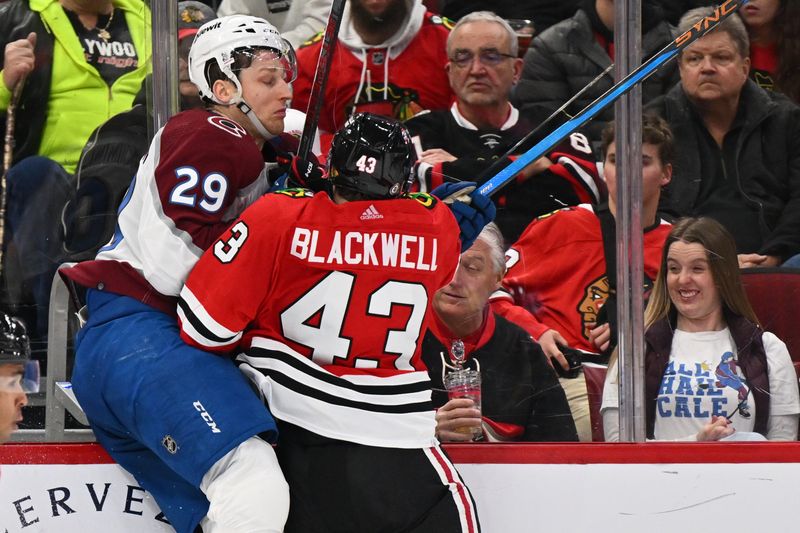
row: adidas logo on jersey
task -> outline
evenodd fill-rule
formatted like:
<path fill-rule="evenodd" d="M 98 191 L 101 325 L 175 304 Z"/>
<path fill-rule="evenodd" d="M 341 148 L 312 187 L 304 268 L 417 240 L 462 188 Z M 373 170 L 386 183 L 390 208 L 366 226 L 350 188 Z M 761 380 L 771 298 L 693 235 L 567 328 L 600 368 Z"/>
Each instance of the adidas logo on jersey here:
<path fill-rule="evenodd" d="M 371 220 L 380 219 L 384 218 L 382 214 L 381 215 L 372 203 L 362 214 L 360 217 L 361 221 L 367 220 Z"/>

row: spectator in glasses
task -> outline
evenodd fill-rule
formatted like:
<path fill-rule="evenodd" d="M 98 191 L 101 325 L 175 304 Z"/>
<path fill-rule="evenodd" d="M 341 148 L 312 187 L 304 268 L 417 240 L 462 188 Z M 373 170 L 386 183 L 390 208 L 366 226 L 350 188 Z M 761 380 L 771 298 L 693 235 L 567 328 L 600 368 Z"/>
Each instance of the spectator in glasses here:
<path fill-rule="evenodd" d="M 722 225 L 710 218 L 683 218 L 672 229 L 664 244 L 660 270 L 645 314 L 645 399 L 647 438 L 659 440 L 707 441 L 726 439 L 746 439 L 793 440 L 797 438 L 800 403 L 796 374 L 785 344 L 773 334 L 762 330 L 741 283 L 734 239 Z M 602 413 L 606 440 L 614 441 L 619 439 L 616 363 L 612 360 L 603 394 Z"/>
<path fill-rule="evenodd" d="M 444 66 L 456 101 L 447 109 L 421 113 L 406 122 L 417 149 L 419 160 L 416 173 L 420 188 L 424 191 L 430 190 L 449 178 L 482 182 L 488 180 L 487 169 L 499 160 L 509 165 L 516 156 L 502 157 L 533 129 L 533 124 L 523 118 L 509 100 L 512 86 L 519 80 L 523 60 L 517 58 L 517 40 L 514 32 L 506 21 L 493 13 L 482 11 L 466 15 L 455 25 L 447 40 L 448 63 Z M 575 132 L 548 154 L 524 168 L 515 182 L 493 197 L 498 211 L 496 221 L 507 243 L 512 243 L 535 217 L 563 207 L 587 203 L 595 204 L 605 198 L 605 186 L 598 177 L 593 153 L 587 138 L 579 132 Z M 514 153 L 521 153 L 531 146 L 525 144 Z"/>

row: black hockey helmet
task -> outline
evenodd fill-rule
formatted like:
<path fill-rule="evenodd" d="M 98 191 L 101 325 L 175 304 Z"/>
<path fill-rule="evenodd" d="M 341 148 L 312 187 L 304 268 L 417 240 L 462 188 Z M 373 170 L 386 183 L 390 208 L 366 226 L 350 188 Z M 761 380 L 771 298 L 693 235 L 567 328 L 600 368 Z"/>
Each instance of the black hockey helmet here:
<path fill-rule="evenodd" d="M 379 199 L 387 199 L 396 198 L 408 191 L 412 181 L 411 172 L 416 154 L 405 126 L 394 120 L 369 113 L 358 113 L 349 118 L 345 124 L 334 136 L 328 158 L 328 174 L 335 187 L 352 191 L 366 198 Z"/>
<path fill-rule="evenodd" d="M 39 368 L 38 361 L 31 360 L 30 344 L 26 329 L 22 322 L 4 312 L 0 311 L 0 365 L 12 364 L 23 366 L 22 387 L 25 392 L 37 392 L 39 383 Z M 0 391 L 9 388 L 5 382 L 0 381 Z"/>

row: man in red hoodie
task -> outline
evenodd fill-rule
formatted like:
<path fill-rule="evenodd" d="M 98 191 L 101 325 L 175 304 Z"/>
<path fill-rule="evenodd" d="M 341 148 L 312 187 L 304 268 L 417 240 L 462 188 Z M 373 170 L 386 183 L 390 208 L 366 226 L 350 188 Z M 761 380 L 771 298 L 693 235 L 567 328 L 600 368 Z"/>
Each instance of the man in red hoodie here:
<path fill-rule="evenodd" d="M 402 120 L 409 118 L 424 109 L 446 109 L 452 100 L 452 93 L 445 70 L 447 61 L 446 44 L 449 28 L 445 20 L 427 11 L 421 0 L 351 0 L 344 12 L 325 92 L 319 124 L 320 131 L 332 133 L 342 127 L 346 118 L 356 112 L 369 112 Z M 318 58 L 322 44 L 322 33 L 302 46 L 297 53 L 299 69 L 291 106 L 304 112 L 307 108 Z"/>

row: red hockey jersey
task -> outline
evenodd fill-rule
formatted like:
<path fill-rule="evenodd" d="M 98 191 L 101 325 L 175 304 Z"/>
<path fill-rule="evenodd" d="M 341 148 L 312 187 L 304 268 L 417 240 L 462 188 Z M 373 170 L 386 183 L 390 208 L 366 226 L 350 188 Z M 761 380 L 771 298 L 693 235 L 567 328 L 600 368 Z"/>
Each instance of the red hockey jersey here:
<path fill-rule="evenodd" d="M 536 340 L 548 329 L 556 329 L 567 341 L 569 346 L 586 352 L 597 353 L 597 348 L 590 342 L 588 333 L 608 295 L 609 288 L 600 222 L 590 204 L 557 211 L 539 218 L 530 224 L 520 238 L 507 252 L 507 273 L 502 283 L 509 293 L 496 293 L 492 299 L 493 310 L 524 327 Z M 663 244 L 671 228 L 668 222 L 660 220 L 644 232 L 644 274 L 652 280 L 656 279 L 659 268 Z M 519 319 L 508 304 L 512 300 L 526 309 L 534 316 L 532 320 Z"/>
<path fill-rule="evenodd" d="M 378 446 L 420 447 L 432 444 L 434 424 L 429 382 L 419 347 L 427 324 L 428 304 L 434 292 L 452 278 L 459 256 L 459 229 L 449 209 L 428 194 L 393 200 L 359 201 L 336 205 L 325 195 L 310 197 L 308 191 L 291 190 L 265 196 L 250 208 L 198 262 L 181 293 L 179 314 L 184 341 L 206 350 L 229 352 L 239 347 L 245 351 L 243 368 L 260 387 L 274 416 L 329 437 Z"/>
<path fill-rule="evenodd" d="M 353 30 L 346 11 L 339 40 L 337 41 L 325 90 L 318 129 L 331 133 L 336 132 L 353 112 L 369 112 L 404 120 L 425 109 L 443 109 L 448 107 L 453 96 L 445 70 L 447 61 L 446 42 L 449 32 L 444 19 L 425 11 L 422 4 L 412 7 L 410 17 L 405 27 L 383 45 L 374 47 L 363 44 Z M 322 42 L 322 33 L 297 50 L 298 77 L 294 84 L 293 108 L 306 112 Z"/>

